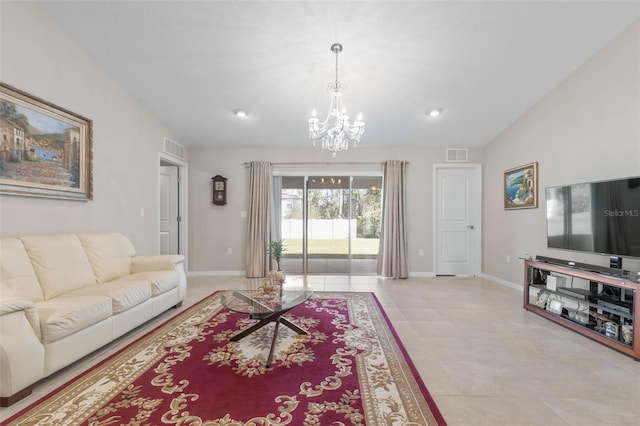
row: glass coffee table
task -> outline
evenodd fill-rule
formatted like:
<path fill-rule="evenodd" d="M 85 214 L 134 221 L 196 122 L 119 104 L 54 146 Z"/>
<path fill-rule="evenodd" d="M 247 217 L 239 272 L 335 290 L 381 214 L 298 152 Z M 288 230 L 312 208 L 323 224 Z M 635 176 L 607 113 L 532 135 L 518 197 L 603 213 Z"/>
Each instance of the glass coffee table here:
<path fill-rule="evenodd" d="M 281 324 L 302 335 L 308 334 L 306 330 L 283 316 L 292 309 L 302 304 L 312 296 L 313 292 L 306 282 L 298 282 L 294 280 L 278 285 L 264 278 L 258 279 L 249 279 L 247 288 L 240 290 L 227 290 L 222 293 L 221 303 L 229 310 L 249 315 L 249 318 L 259 320 L 255 324 L 231 337 L 230 341 L 237 341 L 251 334 L 270 323 L 276 322 L 269 354 L 267 359 L 266 368 L 271 367 L 279 326 Z"/>

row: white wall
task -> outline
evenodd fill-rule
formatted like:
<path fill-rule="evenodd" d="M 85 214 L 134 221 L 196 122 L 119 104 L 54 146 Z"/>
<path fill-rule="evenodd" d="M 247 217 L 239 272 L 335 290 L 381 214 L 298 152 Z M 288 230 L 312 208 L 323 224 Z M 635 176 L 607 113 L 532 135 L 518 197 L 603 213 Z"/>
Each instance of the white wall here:
<path fill-rule="evenodd" d="M 236 272 L 245 270 L 247 220 L 240 217 L 242 211 L 248 211 L 249 170 L 243 163 L 250 161 L 270 161 L 276 163 L 315 162 L 319 163 L 362 162 L 381 162 L 387 160 L 408 160 L 407 177 L 407 205 L 409 270 L 412 275 L 428 274 L 433 272 L 432 257 L 432 185 L 433 163 L 445 163 L 445 148 L 425 149 L 412 148 L 380 149 L 366 148 L 366 132 L 362 142 L 357 149 L 339 153 L 337 159 L 331 159 L 327 152 L 316 149 L 250 149 L 218 148 L 214 149 L 194 148 L 190 149 L 189 176 L 190 187 L 189 200 L 189 249 L 190 257 L 189 270 L 195 272 L 218 271 Z M 212 205 L 211 178 L 218 174 L 228 178 L 228 203 L 225 207 Z M 482 163 L 482 149 L 469 149 L 470 162 Z M 420 249 L 424 249 L 424 256 L 417 255 Z M 232 255 L 227 254 L 228 247 L 232 249 Z M 300 144 L 310 144 L 308 140 Z"/>
<path fill-rule="evenodd" d="M 640 24 L 637 20 L 633 25 L 587 62 L 500 135 L 485 148 L 483 221 L 484 227 L 483 256 L 483 273 L 514 283 L 523 283 L 523 262 L 516 258 L 529 253 L 607 266 L 609 257 L 546 249 L 546 220 L 544 187 L 640 175 Z M 503 172 L 508 169 L 535 161 L 539 162 L 539 209 L 505 211 L 503 207 Z M 640 261 L 624 260 L 625 269 L 640 270 Z M 511 264 L 506 262 L 507 254 L 512 258 Z"/>
<path fill-rule="evenodd" d="M 0 2 L 0 80 L 55 104 L 92 119 L 94 123 L 94 200 L 87 203 L 0 195 L 0 235 L 10 235 L 86 231 L 118 231 L 129 235 L 140 253 L 158 252 L 158 157 L 164 136 L 178 139 L 136 101 L 103 67 L 63 30 L 31 2 Z M 486 147 L 469 151 L 471 162 L 484 163 L 483 215 L 483 272 L 518 284 L 523 280 L 522 262 L 515 259 L 526 253 L 566 257 L 568 252 L 546 250 L 543 199 L 541 192 L 540 209 L 504 211 L 502 198 L 503 170 L 534 161 L 539 161 L 539 187 L 640 174 L 640 107 L 639 24 L 637 23 L 583 66 Z M 253 160 L 266 160 L 274 162 L 332 162 L 325 153 L 315 150 L 224 149 L 191 149 L 189 153 L 189 237 L 190 269 L 194 271 L 243 271 L 245 266 L 246 220 L 239 216 L 248 207 L 248 170 L 243 163 Z M 366 149 L 366 133 L 360 148 L 339 154 L 338 162 L 406 159 L 410 161 L 408 172 L 409 268 L 413 274 L 432 273 L 432 165 L 444 162 L 444 149 Z M 223 207 L 211 205 L 211 177 L 217 173 L 229 178 L 229 203 Z M 584 256 L 576 260 L 605 264 L 608 259 L 597 256 Z M 505 255 L 511 255 L 512 263 L 506 263 Z M 419 249 L 424 249 L 424 257 L 417 256 Z M 142 207 L 147 214 L 143 217 L 138 214 Z M 233 254 L 227 256 L 227 248 L 232 248 Z"/>
<path fill-rule="evenodd" d="M 0 195 L 0 236 L 87 231 L 119 231 L 131 237 L 139 253 L 150 254 L 158 252 L 158 164 L 164 136 L 175 137 L 128 93 L 95 59 L 37 7 L 31 2 L 0 2 L 0 81 L 93 120 L 94 201 L 83 202 Z M 140 209 L 145 209 L 145 217 L 140 217 Z"/>
<path fill-rule="evenodd" d="M 158 162 L 164 136 L 178 139 L 136 101 L 90 54 L 36 6 L 29 2 L 1 2 L 0 7 L 1 30 L 0 37 L 1 81 L 93 120 L 94 130 L 94 201 L 79 202 L 0 195 L 0 236 L 67 232 L 118 231 L 130 236 L 140 253 L 154 253 L 158 251 Z M 189 269 L 193 271 L 245 271 L 246 219 L 240 218 L 240 212 L 248 209 L 248 170 L 243 163 L 253 160 L 268 160 L 274 162 L 322 162 L 333 161 L 325 151 L 310 150 L 217 149 L 191 149 L 189 153 Z M 406 159 L 410 161 L 408 172 L 409 268 L 417 274 L 432 272 L 432 164 L 445 162 L 445 149 L 366 149 L 366 134 L 360 148 L 340 154 L 337 162 L 371 161 L 380 162 L 390 159 Z M 211 178 L 217 173 L 229 178 L 228 204 L 223 207 L 211 205 Z M 471 149 L 470 161 L 482 163 L 482 149 Z M 140 217 L 140 209 L 145 209 L 145 217 Z M 424 249 L 424 256 L 418 256 L 419 249 Z M 226 255 L 229 247 L 234 254 Z"/>

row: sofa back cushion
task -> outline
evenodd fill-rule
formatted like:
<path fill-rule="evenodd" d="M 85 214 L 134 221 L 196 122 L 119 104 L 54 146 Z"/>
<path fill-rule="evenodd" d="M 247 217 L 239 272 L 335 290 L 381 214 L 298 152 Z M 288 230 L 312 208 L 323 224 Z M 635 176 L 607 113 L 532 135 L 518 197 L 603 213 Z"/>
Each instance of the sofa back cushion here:
<path fill-rule="evenodd" d="M 92 269 L 78 237 L 74 234 L 62 234 L 58 235 L 45 235 L 20 237 L 23 243 L 38 278 L 45 300 L 48 300 L 75 289 L 96 283 Z"/>
<path fill-rule="evenodd" d="M 21 297 L 30 300 L 35 303 L 44 300 L 43 293 L 34 269 L 21 240 L 17 238 L 9 237 L 0 238 L 0 294 L 4 297 Z"/>
<path fill-rule="evenodd" d="M 131 274 L 131 257 L 135 255 L 136 251 L 129 239 L 120 233 L 93 233 L 89 234 L 79 234 L 78 236 L 87 255 L 98 283 L 108 282 Z"/>

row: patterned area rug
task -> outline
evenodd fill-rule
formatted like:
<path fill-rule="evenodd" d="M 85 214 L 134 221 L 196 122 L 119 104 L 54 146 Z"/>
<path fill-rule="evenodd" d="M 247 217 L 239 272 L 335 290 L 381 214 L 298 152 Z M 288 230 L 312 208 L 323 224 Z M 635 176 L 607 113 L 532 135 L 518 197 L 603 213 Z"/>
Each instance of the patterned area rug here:
<path fill-rule="evenodd" d="M 446 425 L 373 293 L 315 293 L 311 299 L 289 312 L 286 316 L 309 331 L 309 335 L 299 335 L 285 327 L 280 327 L 273 364 L 267 369 L 265 364 L 271 344 L 274 323 L 236 342 L 228 342 L 231 336 L 254 323 L 245 315 L 229 311 L 222 306 L 219 292 L 213 294 L 10 419 L 6 424 L 17 425 L 179 425 L 314 425 Z"/>

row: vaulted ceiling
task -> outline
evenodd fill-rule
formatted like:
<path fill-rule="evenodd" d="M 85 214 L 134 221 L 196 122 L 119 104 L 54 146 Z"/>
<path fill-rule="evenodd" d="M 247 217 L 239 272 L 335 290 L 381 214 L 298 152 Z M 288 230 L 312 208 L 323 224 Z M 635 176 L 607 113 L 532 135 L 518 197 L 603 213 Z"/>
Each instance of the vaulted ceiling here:
<path fill-rule="evenodd" d="M 39 7 L 59 23 L 144 105 L 175 133 L 179 142 L 188 146 L 280 147 L 310 147 L 307 121 L 313 108 L 324 118 L 328 109 L 327 84 L 335 79 L 335 56 L 329 48 L 336 41 L 345 47 L 339 58 L 339 80 L 348 86 L 344 101 L 350 114 L 362 113 L 366 124 L 361 147 L 415 146 L 478 147 L 489 142 L 640 16 L 640 1 L 348 1 L 38 1 Z M 443 111 L 440 117 L 430 118 L 425 113 L 433 107 Z M 247 110 L 248 116 L 242 120 L 232 113 L 236 108 Z"/>

